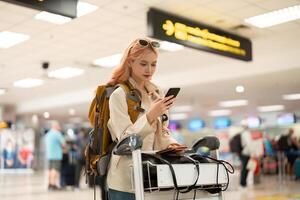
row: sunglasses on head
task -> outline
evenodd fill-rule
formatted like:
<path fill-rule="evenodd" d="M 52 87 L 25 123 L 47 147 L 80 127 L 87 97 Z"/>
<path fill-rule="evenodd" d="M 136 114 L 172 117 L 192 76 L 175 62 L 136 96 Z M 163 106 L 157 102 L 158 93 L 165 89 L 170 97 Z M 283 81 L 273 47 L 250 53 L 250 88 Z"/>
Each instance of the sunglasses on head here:
<path fill-rule="evenodd" d="M 160 47 L 160 43 L 156 41 L 149 41 L 142 39 L 141 39 L 138 41 L 141 46 L 146 47 L 150 44 L 153 48 L 159 48 Z"/>

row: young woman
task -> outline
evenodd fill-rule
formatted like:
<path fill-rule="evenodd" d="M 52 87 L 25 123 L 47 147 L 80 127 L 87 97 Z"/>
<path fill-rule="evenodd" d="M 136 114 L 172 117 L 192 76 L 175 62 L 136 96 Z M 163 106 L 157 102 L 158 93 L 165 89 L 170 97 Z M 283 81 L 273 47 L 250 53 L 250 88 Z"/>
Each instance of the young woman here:
<path fill-rule="evenodd" d="M 132 42 L 124 54 L 120 65 L 115 69 L 108 84 L 114 85 L 128 80 L 132 86 L 139 90 L 141 94 L 141 106 L 146 112 L 141 113 L 136 121 L 132 123 L 128 114 L 128 109 L 125 92 L 122 87 L 117 88 L 112 94 L 109 101 L 110 117 L 108 123 L 108 127 L 114 140 L 119 141 L 125 137 L 133 133 L 141 134 L 143 141 L 142 150 L 161 150 L 171 146 L 175 147 L 179 145 L 176 140 L 171 137 L 168 128 L 168 122 L 163 120 L 161 116 L 167 112 L 176 99 L 171 96 L 165 98 L 163 92 L 155 85 L 151 81 L 156 70 L 157 64 L 158 51 L 159 43 L 148 39 L 138 39 Z M 110 200 L 135 200 L 134 189 L 131 182 L 130 167 L 132 160 L 127 156 L 112 155 L 111 161 L 108 173 L 107 180 L 109 191 L 109 196 Z"/>

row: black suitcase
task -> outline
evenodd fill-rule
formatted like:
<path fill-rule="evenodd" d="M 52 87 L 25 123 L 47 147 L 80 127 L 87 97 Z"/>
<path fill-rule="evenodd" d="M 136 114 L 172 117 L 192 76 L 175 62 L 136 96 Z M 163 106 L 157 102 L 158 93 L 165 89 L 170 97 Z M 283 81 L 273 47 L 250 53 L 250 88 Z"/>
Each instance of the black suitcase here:
<path fill-rule="evenodd" d="M 294 163 L 294 172 L 296 180 L 300 180 L 300 158 L 296 159 L 296 161 Z"/>
<path fill-rule="evenodd" d="M 68 152 L 70 153 L 63 154 L 62 164 L 61 169 L 61 185 L 62 187 L 69 186 L 75 186 L 75 178 L 76 162 L 74 162 L 74 152 L 72 151 Z"/>

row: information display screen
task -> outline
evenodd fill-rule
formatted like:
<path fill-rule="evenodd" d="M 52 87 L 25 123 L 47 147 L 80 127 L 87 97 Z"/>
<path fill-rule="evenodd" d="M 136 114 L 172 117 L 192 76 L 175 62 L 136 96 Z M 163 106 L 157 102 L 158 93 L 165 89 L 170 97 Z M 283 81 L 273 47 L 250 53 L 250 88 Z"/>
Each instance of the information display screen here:
<path fill-rule="evenodd" d="M 195 132 L 199 131 L 205 127 L 205 122 L 201 119 L 193 119 L 189 121 L 188 124 L 188 128 L 191 132 Z"/>
<path fill-rule="evenodd" d="M 3 0 L 10 3 L 16 4 L 27 7 L 44 11 L 46 11 L 57 14 L 72 18 L 75 18 L 77 15 L 77 6 L 78 0 Z"/>
<path fill-rule="evenodd" d="M 277 121 L 278 125 L 290 125 L 295 123 L 296 121 L 296 117 L 294 113 L 285 113 L 287 114 L 282 114 L 278 116 Z"/>
<path fill-rule="evenodd" d="M 214 128 L 217 129 L 221 129 L 228 128 L 231 124 L 231 120 L 229 118 L 225 117 L 219 117 L 221 118 L 217 118 L 215 119 L 213 125 L 214 123 Z"/>
<path fill-rule="evenodd" d="M 249 128 L 258 128 L 261 124 L 261 119 L 258 117 L 249 117 L 245 120 L 247 120 L 247 124 Z"/>

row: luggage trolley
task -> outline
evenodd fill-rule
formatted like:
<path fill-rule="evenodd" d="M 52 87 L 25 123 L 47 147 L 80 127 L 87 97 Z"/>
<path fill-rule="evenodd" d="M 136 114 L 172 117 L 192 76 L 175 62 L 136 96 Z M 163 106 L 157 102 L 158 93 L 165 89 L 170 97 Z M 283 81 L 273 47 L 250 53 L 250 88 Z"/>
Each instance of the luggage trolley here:
<path fill-rule="evenodd" d="M 119 143 L 114 151 L 115 154 L 120 155 L 132 155 L 133 163 L 131 167 L 132 179 L 132 187 L 134 188 L 136 200 L 162 200 L 175 199 L 176 192 L 169 166 L 165 164 L 154 164 L 148 161 L 142 161 L 142 154 L 155 154 L 155 151 L 142 152 L 141 149 L 142 144 L 138 135 L 134 135 L 127 138 Z M 223 193 L 222 191 L 212 194 L 206 191 L 208 189 L 214 189 L 221 186 L 227 186 L 229 177 L 224 165 L 219 165 L 216 163 L 199 163 L 199 177 L 196 185 L 197 189 L 186 193 L 180 193 L 178 197 L 179 200 L 185 200 L 194 199 L 201 200 L 205 199 L 210 200 L 223 200 Z M 187 163 L 183 164 L 172 164 L 176 177 L 178 187 L 183 188 L 192 185 L 197 177 L 197 173 L 195 165 Z M 187 151 L 187 155 L 189 152 L 195 152 L 200 147 L 205 146 L 209 148 L 211 157 L 217 159 L 219 158 L 218 151 L 219 145 L 219 141 L 216 137 L 208 136 L 197 141 L 193 146 L 191 150 Z M 149 180 L 147 188 L 144 188 L 145 177 Z M 154 179 L 155 185 L 150 181 Z M 151 170 L 150 174 L 150 166 L 152 166 Z M 153 176 L 153 168 L 155 176 Z"/>

